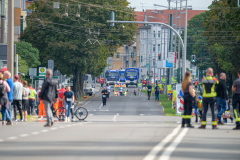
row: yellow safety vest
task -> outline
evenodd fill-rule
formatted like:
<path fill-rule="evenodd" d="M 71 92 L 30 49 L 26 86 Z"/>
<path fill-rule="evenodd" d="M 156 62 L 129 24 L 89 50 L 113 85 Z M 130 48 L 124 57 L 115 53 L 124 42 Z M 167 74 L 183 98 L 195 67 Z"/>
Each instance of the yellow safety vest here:
<path fill-rule="evenodd" d="M 30 96 L 27 98 L 35 100 L 35 93 L 33 88 L 29 88 L 30 90 Z"/>
<path fill-rule="evenodd" d="M 210 76 L 208 76 L 204 78 L 201 83 L 203 86 L 203 93 L 202 97 L 207 98 L 212 98 L 217 96 L 217 94 L 215 90 L 216 85 L 219 83 L 217 79 Z"/>

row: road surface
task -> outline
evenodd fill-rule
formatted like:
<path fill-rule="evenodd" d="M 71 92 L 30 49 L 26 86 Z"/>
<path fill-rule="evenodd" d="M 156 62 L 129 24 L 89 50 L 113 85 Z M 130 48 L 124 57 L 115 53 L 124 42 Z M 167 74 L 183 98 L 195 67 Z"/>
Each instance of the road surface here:
<path fill-rule="evenodd" d="M 101 104 L 101 97 L 99 93 L 89 101 L 86 101 L 82 104 L 88 109 L 89 115 L 85 122 L 55 122 L 53 127 L 44 129 L 45 119 L 34 122 L 14 122 L 14 126 L 0 126 L 0 160 L 39 160 L 46 159 L 69 160 L 168 160 L 226 160 L 240 160 L 240 131 L 236 131 L 232 130 L 235 124 L 229 123 L 223 126 L 219 126 L 220 130 L 212 130 L 210 124 L 210 119 L 206 130 L 200 130 L 196 128 L 201 124 L 193 123 L 195 129 L 180 128 L 181 117 L 170 117 L 164 116 L 163 110 L 159 103 L 153 101 L 153 97 L 149 102 L 146 95 L 137 96 L 133 96 L 132 91 L 137 88 L 129 88 L 128 97 L 113 97 L 111 93 L 110 99 L 104 107 Z"/>

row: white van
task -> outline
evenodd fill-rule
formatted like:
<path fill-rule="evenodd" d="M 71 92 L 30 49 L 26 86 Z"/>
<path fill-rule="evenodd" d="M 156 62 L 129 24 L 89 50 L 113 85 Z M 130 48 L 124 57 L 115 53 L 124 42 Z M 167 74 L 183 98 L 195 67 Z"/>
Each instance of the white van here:
<path fill-rule="evenodd" d="M 95 94 L 95 81 L 94 83 L 92 75 L 88 74 L 86 74 L 83 76 L 84 84 L 83 89 L 85 93 L 89 95 L 89 96 L 93 96 L 91 95 Z"/>

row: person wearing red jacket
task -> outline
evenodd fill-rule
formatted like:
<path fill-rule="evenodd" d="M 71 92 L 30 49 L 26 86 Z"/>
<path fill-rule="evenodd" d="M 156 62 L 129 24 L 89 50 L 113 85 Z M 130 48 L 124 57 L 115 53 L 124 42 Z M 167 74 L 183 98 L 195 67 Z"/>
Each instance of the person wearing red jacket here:
<path fill-rule="evenodd" d="M 64 92 L 66 92 L 65 86 L 63 85 L 62 84 L 61 89 L 58 90 L 59 95 L 58 93 L 58 99 L 60 100 L 59 107 L 64 107 L 63 103 L 64 99 L 63 100 Z"/>

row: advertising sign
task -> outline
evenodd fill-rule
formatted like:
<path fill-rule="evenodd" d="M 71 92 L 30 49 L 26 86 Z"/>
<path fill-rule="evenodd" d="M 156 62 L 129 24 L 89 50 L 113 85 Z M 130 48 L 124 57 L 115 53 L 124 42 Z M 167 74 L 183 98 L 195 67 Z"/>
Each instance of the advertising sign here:
<path fill-rule="evenodd" d="M 183 108 L 183 98 L 180 93 L 182 86 L 181 84 L 177 84 L 176 87 L 176 97 L 177 95 L 176 104 L 176 113 L 177 115 L 181 115 L 181 112 Z"/>
<path fill-rule="evenodd" d="M 39 67 L 39 76 L 46 76 L 46 67 Z"/>

